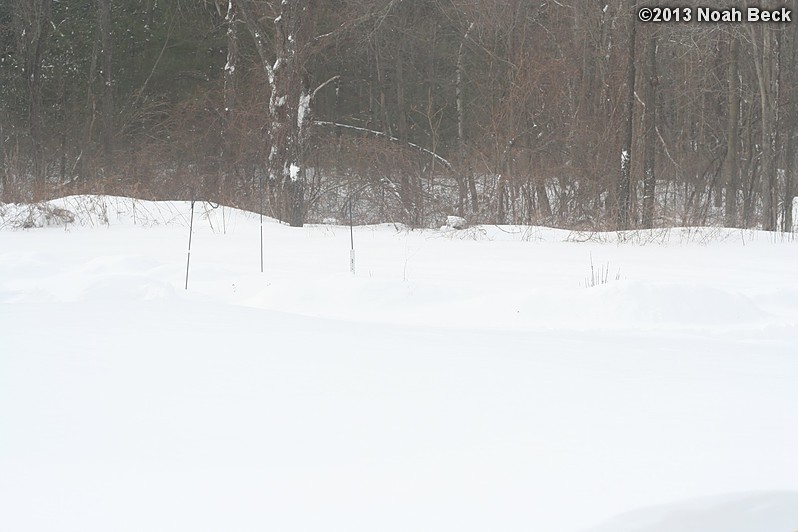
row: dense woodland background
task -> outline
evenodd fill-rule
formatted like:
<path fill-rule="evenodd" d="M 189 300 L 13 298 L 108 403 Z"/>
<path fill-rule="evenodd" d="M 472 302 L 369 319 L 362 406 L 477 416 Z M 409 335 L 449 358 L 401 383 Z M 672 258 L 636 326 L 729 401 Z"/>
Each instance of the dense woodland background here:
<path fill-rule="evenodd" d="M 136 0 L 0 0 L 0 201 L 31 201 L 77 193 L 107 193 L 157 199 L 198 198 L 264 212 L 294 225 L 347 216 L 351 199 L 356 222 L 397 221 L 416 226 L 439 226 L 447 215 L 460 214 L 473 223 L 545 224 L 586 230 L 706 224 L 790 230 L 795 189 L 798 100 L 798 24 L 642 24 L 636 19 L 637 0 Z"/>

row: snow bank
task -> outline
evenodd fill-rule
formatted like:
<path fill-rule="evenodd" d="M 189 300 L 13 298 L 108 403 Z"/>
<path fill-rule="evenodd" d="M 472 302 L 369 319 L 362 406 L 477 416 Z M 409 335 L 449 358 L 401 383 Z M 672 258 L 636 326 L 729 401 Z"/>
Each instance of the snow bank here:
<path fill-rule="evenodd" d="M 146 227 L 158 225 L 188 225 L 190 216 L 190 202 L 158 201 L 150 201 L 114 196 L 70 196 L 37 204 L 7 204 L 0 206 L 0 229 L 23 229 L 53 227 L 76 227 L 125 226 L 130 225 Z M 198 200 L 195 204 L 196 221 L 203 221 L 223 232 L 229 223 L 234 224 L 243 219 L 252 219 L 255 214 Z"/>

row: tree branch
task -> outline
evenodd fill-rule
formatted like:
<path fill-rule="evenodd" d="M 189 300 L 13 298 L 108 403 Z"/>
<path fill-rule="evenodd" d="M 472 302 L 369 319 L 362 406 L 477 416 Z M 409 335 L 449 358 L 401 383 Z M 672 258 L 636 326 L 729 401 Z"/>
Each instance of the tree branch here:
<path fill-rule="evenodd" d="M 316 95 L 320 90 L 331 82 L 336 80 L 340 78 L 340 75 L 336 75 L 321 84 L 312 92 L 311 96 L 311 100 L 314 100 Z"/>
<path fill-rule="evenodd" d="M 440 162 L 451 171 L 455 171 L 450 162 L 446 159 L 434 152 L 430 150 L 411 142 L 404 142 L 397 138 L 380 131 L 344 124 L 334 122 L 322 121 L 314 121 L 314 125 L 336 127 L 345 129 L 349 129 L 376 135 L 401 144 L 406 144 L 433 157 Z"/>

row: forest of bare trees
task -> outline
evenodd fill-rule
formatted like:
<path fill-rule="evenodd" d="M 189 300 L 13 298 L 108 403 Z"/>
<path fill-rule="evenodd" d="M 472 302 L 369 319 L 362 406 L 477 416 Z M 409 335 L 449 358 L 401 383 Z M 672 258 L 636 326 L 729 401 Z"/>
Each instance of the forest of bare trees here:
<path fill-rule="evenodd" d="M 351 198 L 357 222 L 398 221 L 417 227 L 440 225 L 446 215 L 461 215 L 471 223 L 540 224 L 589 230 L 708 224 L 790 231 L 796 176 L 796 124 L 798 117 L 798 23 L 641 23 L 636 10 L 653 3 L 637 0 L 589 0 L 1 0 L 0 5 L 0 202 L 32 201 L 79 193 L 105 193 L 157 199 L 199 198 L 258 211 L 262 191 L 264 212 L 295 226 L 343 215 Z"/>

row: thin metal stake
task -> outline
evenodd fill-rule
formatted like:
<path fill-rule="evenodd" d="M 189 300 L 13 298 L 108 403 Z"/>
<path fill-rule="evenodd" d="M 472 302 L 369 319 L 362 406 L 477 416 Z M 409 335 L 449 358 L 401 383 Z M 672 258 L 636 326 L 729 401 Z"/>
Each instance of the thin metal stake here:
<path fill-rule="evenodd" d="M 263 241 L 263 196 L 262 174 L 259 175 L 259 185 L 260 207 L 259 211 L 260 213 L 260 270 L 262 274 L 264 271 L 264 264 Z"/>
<path fill-rule="evenodd" d="M 187 261 L 186 272 L 185 287 L 186 291 L 188 287 L 189 273 L 190 260 L 191 246 L 193 229 L 193 225 L 194 209 L 195 201 L 192 197 L 191 205 L 190 228 L 188 246 Z"/>
<path fill-rule="evenodd" d="M 355 254 L 353 236 L 353 221 L 352 202 L 352 198 L 350 195 L 349 202 L 349 215 L 350 237 L 350 270 L 353 275 L 355 274 Z"/>

